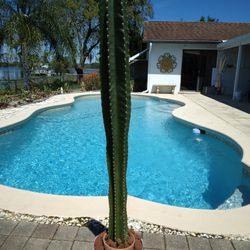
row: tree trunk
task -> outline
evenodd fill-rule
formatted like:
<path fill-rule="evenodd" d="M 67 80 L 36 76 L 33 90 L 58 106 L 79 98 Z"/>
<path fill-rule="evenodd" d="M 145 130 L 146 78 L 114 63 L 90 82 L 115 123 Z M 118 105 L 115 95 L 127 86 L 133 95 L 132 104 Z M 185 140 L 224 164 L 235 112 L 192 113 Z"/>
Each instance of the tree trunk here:
<path fill-rule="evenodd" d="M 75 69 L 77 74 L 77 83 L 80 84 L 82 80 L 83 76 L 83 68 L 80 67 L 82 66 L 75 65 Z"/>
<path fill-rule="evenodd" d="M 30 69 L 28 61 L 28 50 L 26 42 L 21 45 L 21 60 L 23 73 L 24 81 L 24 88 L 30 92 L 31 92 L 32 88 L 31 89 L 30 76 Z"/>
<path fill-rule="evenodd" d="M 77 37 L 79 49 L 80 57 L 79 66 L 76 62 L 76 59 L 74 59 L 75 63 L 75 69 L 77 73 L 77 81 L 79 85 L 83 77 L 83 70 L 85 63 L 91 52 L 99 43 L 99 40 L 95 41 L 97 42 L 93 44 L 88 47 L 90 36 L 95 32 L 97 32 L 97 26 L 93 28 L 92 25 L 91 20 L 88 25 L 88 30 L 87 28 L 86 36 L 83 36 L 82 31 L 83 30 L 79 29 L 77 31 Z"/>
<path fill-rule="evenodd" d="M 78 44 L 79 48 L 80 56 L 80 60 L 79 65 L 78 65 L 75 60 L 75 67 L 74 67 L 76 71 L 77 75 L 77 83 L 80 84 L 82 80 L 83 76 L 83 72 L 84 62 L 85 62 L 83 58 L 83 47 L 82 42 L 83 38 L 81 34 L 81 30 L 78 30 L 77 33 Z"/>

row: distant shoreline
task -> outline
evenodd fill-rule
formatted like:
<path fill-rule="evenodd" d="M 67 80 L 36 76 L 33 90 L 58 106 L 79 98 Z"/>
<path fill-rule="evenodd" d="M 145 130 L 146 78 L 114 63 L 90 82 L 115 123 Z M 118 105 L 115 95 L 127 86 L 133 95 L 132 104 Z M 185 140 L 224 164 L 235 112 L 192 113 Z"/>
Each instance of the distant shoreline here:
<path fill-rule="evenodd" d="M 7 68 L 7 66 L 2 67 L 1 65 L 0 68 L 0 81 L 7 80 L 15 80 L 21 78 L 22 71 L 21 67 L 17 66 L 10 66 L 10 64 Z M 83 74 L 85 75 L 96 72 L 97 74 L 99 71 L 99 69 L 97 68 L 84 68 L 83 70 Z M 67 74 L 72 74 L 77 75 L 77 74 L 73 68 L 71 68 L 68 73 L 64 73 Z"/>

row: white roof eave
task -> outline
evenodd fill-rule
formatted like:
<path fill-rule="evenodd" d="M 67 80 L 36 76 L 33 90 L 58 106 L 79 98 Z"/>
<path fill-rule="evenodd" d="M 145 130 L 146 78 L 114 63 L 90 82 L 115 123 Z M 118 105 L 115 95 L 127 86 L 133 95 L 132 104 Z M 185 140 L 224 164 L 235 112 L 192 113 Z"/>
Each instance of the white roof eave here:
<path fill-rule="evenodd" d="M 223 42 L 217 45 L 217 49 L 220 50 L 229 49 L 231 48 L 240 46 L 250 44 L 250 33 L 248 33 L 243 35 L 242 35 Z"/>
<path fill-rule="evenodd" d="M 134 60 L 135 62 L 135 58 L 136 59 L 147 52 L 149 49 L 148 48 L 146 49 L 141 52 L 140 52 L 133 56 L 129 58 L 129 63 L 131 64 Z"/>

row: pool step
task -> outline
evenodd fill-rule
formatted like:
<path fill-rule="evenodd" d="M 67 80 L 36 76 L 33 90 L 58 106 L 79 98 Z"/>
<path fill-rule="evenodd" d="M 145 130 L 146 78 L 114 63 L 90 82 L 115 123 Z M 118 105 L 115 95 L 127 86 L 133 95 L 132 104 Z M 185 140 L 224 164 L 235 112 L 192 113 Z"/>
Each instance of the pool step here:
<path fill-rule="evenodd" d="M 221 210 L 223 210 L 235 208 L 242 207 L 244 201 L 243 200 L 243 196 L 242 192 L 238 189 L 236 189 L 234 193 L 222 204 L 216 209 Z"/>

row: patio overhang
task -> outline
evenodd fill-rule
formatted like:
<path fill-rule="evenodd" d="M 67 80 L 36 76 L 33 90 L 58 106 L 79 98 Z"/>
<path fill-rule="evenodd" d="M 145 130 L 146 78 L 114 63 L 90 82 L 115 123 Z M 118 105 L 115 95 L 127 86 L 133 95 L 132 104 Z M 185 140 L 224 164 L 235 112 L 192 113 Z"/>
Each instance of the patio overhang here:
<path fill-rule="evenodd" d="M 147 49 L 143 50 L 142 52 L 140 52 L 133 56 L 129 58 L 129 64 L 130 64 L 134 63 L 136 59 L 147 52 L 148 52 L 149 49 Z"/>
<path fill-rule="evenodd" d="M 240 98 L 239 85 L 240 77 L 240 73 L 242 61 L 243 46 L 245 45 L 249 45 L 250 43 L 250 33 L 248 33 L 243 35 L 235 37 L 231 39 L 221 43 L 217 45 L 217 49 L 220 51 L 221 51 L 234 48 L 238 48 L 237 60 L 236 64 L 236 68 L 234 81 L 233 94 L 233 100 L 238 101 Z"/>
<path fill-rule="evenodd" d="M 217 45 L 217 49 L 219 50 L 223 50 L 232 48 L 241 46 L 245 45 L 250 44 L 250 33 L 249 33 L 239 36 L 236 37 L 221 43 Z"/>

